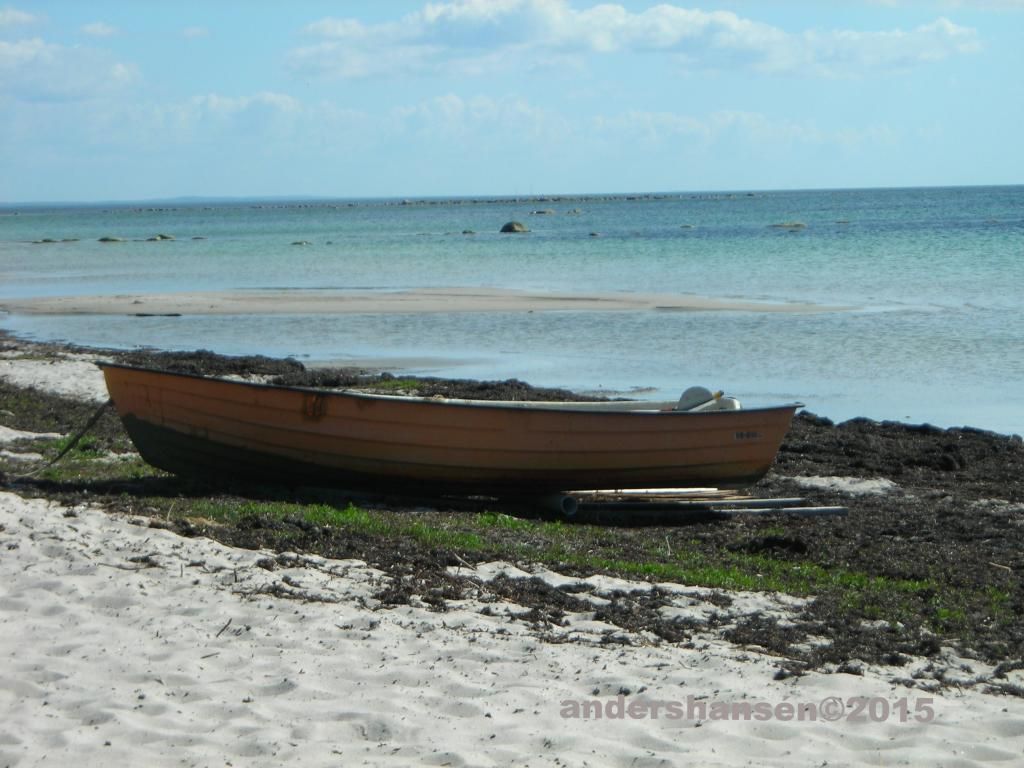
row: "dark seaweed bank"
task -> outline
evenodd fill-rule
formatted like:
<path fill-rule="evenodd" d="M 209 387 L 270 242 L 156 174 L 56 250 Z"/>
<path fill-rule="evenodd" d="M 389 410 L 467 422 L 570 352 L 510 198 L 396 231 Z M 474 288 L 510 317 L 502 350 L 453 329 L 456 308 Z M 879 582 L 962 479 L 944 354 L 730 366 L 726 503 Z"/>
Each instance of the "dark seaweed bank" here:
<path fill-rule="evenodd" d="M 968 428 L 950 429 L 857 419 L 838 424 L 805 412 L 797 416 L 769 475 L 751 491 L 763 497 L 800 496 L 812 504 L 847 506 L 850 515 L 837 518 L 739 517 L 724 521 L 697 520 L 637 527 L 625 523 L 546 525 L 537 510 L 515 509 L 499 523 L 482 528 L 480 512 L 495 509 L 489 500 L 366 498 L 299 488 L 258 488 L 203 484 L 153 471 L 92 477 L 86 472 L 52 471 L 31 479 L 16 478 L 10 464 L 3 465 L 0 488 L 70 503 L 94 502 L 115 510 L 151 517 L 185 535 L 206 535 L 237 546 L 361 558 L 396 578 L 386 602 L 393 605 L 425 594 L 439 609 L 476 587 L 450 574 L 448 566 L 497 559 L 517 561 L 523 552 L 564 573 L 582 575 L 598 572 L 662 582 L 665 573 L 699 573 L 709 587 L 744 578 L 742 589 L 782 590 L 810 598 L 796 621 L 783 624 L 767 616 L 748 617 L 727 630 L 726 638 L 777 653 L 785 674 L 858 660 L 901 666 L 912 656 L 938 656 L 944 647 L 1012 669 L 1024 655 L 1024 448 L 1021 438 Z M 480 382 L 399 377 L 357 369 L 307 370 L 295 360 L 227 358 L 209 353 L 109 352 L 110 360 L 196 374 L 256 376 L 290 386 L 361 387 L 383 391 L 488 399 L 582 399 L 569 391 L 534 388 L 520 381 Z M 0 425 L 37 432 L 70 432 L 83 424 L 97 407 L 0 382 Z M 630 630 L 646 630 L 666 642 L 693 642 L 694 628 L 663 619 L 656 591 L 618 596 L 602 613 L 602 619 Z M 531 610 L 539 627 L 579 607 L 568 593 L 534 582 L 512 580 L 492 588 Z M 395 521 L 389 528 L 333 526 L 302 515 L 303 504 L 326 504 L 343 510 L 352 500 L 381 521 Z M 93 450 L 129 451 L 131 446 L 115 414 L 107 412 L 92 431 Z M 888 492 L 860 495 L 808 486 L 808 477 L 888 480 Z M 290 505 L 288 515 L 248 514 L 213 522 L 207 517 L 211 504 L 239 510 L 257 504 Z M 46 356 L 61 350 L 53 345 L 30 345 L 0 338 L 0 346 Z"/>

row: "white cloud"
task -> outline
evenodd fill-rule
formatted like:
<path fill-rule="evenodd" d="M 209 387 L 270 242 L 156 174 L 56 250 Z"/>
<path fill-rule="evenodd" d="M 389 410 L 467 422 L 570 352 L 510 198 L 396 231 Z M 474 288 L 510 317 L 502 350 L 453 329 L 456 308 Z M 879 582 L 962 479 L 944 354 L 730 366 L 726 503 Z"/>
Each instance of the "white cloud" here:
<path fill-rule="evenodd" d="M 271 92 L 262 92 L 252 96 L 236 97 L 228 97 L 215 94 L 211 94 L 197 98 L 193 102 L 200 110 L 209 114 L 224 117 L 228 117 L 256 110 L 264 109 L 281 113 L 296 112 L 300 110 L 302 104 L 290 95 Z"/>
<path fill-rule="evenodd" d="M 1024 10 L 1024 0 L 867 0 L 871 4 L 892 7 L 935 6 L 945 9 L 967 8 L 973 10 L 993 10 L 997 11 L 1010 10 Z"/>
<path fill-rule="evenodd" d="M 945 59 L 955 55 L 973 53 L 980 50 L 981 45 L 975 30 L 956 25 L 944 17 L 910 31 L 896 30 L 866 33 L 852 31 L 834 32 L 826 34 L 811 32 L 804 35 L 805 45 L 815 53 L 815 64 L 823 71 L 833 72 L 851 68 L 902 69 L 917 64 Z"/>
<path fill-rule="evenodd" d="M 573 132 L 572 122 L 559 113 L 542 108 L 520 97 L 496 98 L 481 96 L 465 98 L 449 93 L 411 106 L 396 108 L 392 113 L 392 128 L 400 132 L 409 132 L 425 137 L 447 140 L 472 136 L 478 139 L 491 140 L 501 136 L 503 141 L 513 137 L 517 141 L 545 141 L 560 142 L 569 139 Z"/>
<path fill-rule="evenodd" d="M 306 31 L 310 34 L 326 38 L 347 39 L 365 37 L 366 29 L 360 21 L 352 19 L 342 19 L 326 18 L 307 26 Z"/>
<path fill-rule="evenodd" d="M 721 184 L 721 169 L 740 155 L 770 174 L 787 173 L 786 159 L 804 157 L 808 151 L 825 158 L 857 157 L 909 143 L 914 136 L 886 126 L 857 121 L 830 125 L 753 111 L 611 111 L 599 116 L 580 116 L 560 107 L 550 108 L 516 95 L 461 95 L 451 92 L 396 108 L 368 113 L 347 109 L 336 101 L 307 101 L 278 91 L 243 94 L 210 93 L 174 103 L 114 98 L 97 103 L 49 100 L 12 104 L 0 126 L 0 147 L 22 147 L 16 158 L 21 167 L 115 169 L 135 193 L 119 187 L 116 195 L 148 196 L 192 193 L 269 194 L 286 190 L 335 194 L 393 194 L 433 178 L 423 193 L 450 194 L 502 191 L 543 178 L 556 189 L 653 188 Z"/>
<path fill-rule="evenodd" d="M 632 110 L 618 115 L 602 115 L 591 119 L 591 134 L 620 141 L 656 144 L 681 138 L 708 141 L 713 137 L 707 122 L 694 117 L 667 112 L 657 112 Z"/>
<path fill-rule="evenodd" d="M 139 140 L 148 143 L 154 140 L 170 145 L 190 143 L 197 140 L 207 143 L 215 137 L 226 140 L 233 144 L 255 137 L 265 138 L 291 136 L 300 141 L 303 126 L 312 121 L 307 108 L 298 100 L 288 95 L 269 91 L 247 96 L 230 96 L 214 93 L 198 96 L 183 102 L 125 108 L 134 125 L 121 139 L 131 144 L 138 143 L 132 134 L 137 135 Z"/>
<path fill-rule="evenodd" d="M 39 19 L 29 13 L 10 7 L 0 8 L 0 28 L 35 23 Z"/>
<path fill-rule="evenodd" d="M 721 110 L 701 116 L 664 112 L 630 111 L 616 115 L 600 116 L 592 119 L 588 134 L 608 139 L 620 146 L 634 143 L 666 147 L 678 146 L 701 147 L 701 152 L 714 143 L 751 147 L 806 147 L 827 145 L 847 149 L 865 145 L 894 144 L 900 137 L 888 125 L 846 126 L 840 129 L 823 129 L 814 120 L 797 120 L 769 116 L 762 113 L 736 110 Z"/>
<path fill-rule="evenodd" d="M 1024 0 L 942 0 L 942 4 L 949 7 L 956 8 L 965 7 L 998 10 L 1024 10 Z"/>
<path fill-rule="evenodd" d="M 86 35 L 94 37 L 110 37 L 118 33 L 117 28 L 102 22 L 93 22 L 82 26 L 81 31 Z"/>
<path fill-rule="evenodd" d="M 182 36 L 187 39 L 195 39 L 209 36 L 210 33 L 208 28 L 201 26 L 190 26 L 182 30 Z"/>
<path fill-rule="evenodd" d="M 394 21 L 370 25 L 348 18 L 324 18 L 304 28 L 311 42 L 292 51 L 289 61 L 295 70 L 342 78 L 445 72 L 481 74 L 533 65 L 560 57 L 650 53 L 672 54 L 692 70 L 739 68 L 768 72 L 799 72 L 831 75 L 857 72 L 867 67 L 893 69 L 972 52 L 980 48 L 977 32 L 942 18 L 911 30 L 845 30 L 793 32 L 726 11 L 708 11 L 661 4 L 636 13 L 618 4 L 601 4 L 578 10 L 564 0 L 457 0 L 427 4 L 422 10 Z"/>
<path fill-rule="evenodd" d="M 9 94 L 26 101 L 67 100 L 82 100 L 114 92 L 136 81 L 140 75 L 134 65 L 117 61 L 106 51 L 82 47 L 68 47 L 46 42 L 38 37 L 10 42 L 0 41 L 0 94 Z"/>
<path fill-rule="evenodd" d="M 233 96 L 215 93 L 195 97 L 186 101 L 155 105 L 125 105 L 122 116 L 109 129 L 118 137 L 117 141 L 129 146 L 221 147 L 223 151 L 240 151 L 243 147 L 263 152 L 310 151 L 316 148 L 324 152 L 349 150 L 345 142 L 367 126 L 366 116 L 356 110 L 348 110 L 328 102 L 308 103 L 284 93 L 267 91 L 249 95 Z"/>
<path fill-rule="evenodd" d="M 450 93 L 393 110 L 389 121 L 379 123 L 380 133 L 414 139 L 422 145 L 436 147 L 525 145 L 533 149 L 545 148 L 557 154 L 562 151 L 574 152 L 583 147 L 612 149 L 616 152 L 635 152 L 700 153 L 723 147 L 744 147 L 772 151 L 781 148 L 831 147 L 835 150 L 897 144 L 902 137 L 891 126 L 876 123 L 824 128 L 813 119 L 797 119 L 751 111 L 727 110 L 690 114 L 681 112 L 632 110 L 582 117 L 546 108 L 519 97 L 497 98 L 487 96 L 463 97 Z"/>

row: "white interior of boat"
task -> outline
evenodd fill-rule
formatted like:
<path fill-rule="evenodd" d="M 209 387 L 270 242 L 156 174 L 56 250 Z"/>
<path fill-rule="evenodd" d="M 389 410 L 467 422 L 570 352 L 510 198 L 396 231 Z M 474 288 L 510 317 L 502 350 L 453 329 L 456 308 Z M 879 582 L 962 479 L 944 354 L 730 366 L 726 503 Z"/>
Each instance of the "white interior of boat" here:
<path fill-rule="evenodd" d="M 714 392 L 702 387 L 691 387 L 685 391 L 679 401 L 636 401 L 628 400 L 606 401 L 518 401 L 480 400 L 434 397 L 421 397 L 370 393 L 357 390 L 341 390 L 342 394 L 378 399 L 441 403 L 464 406 L 603 412 L 684 412 L 724 411 L 741 410 L 741 405 L 737 399 L 724 396 L 722 392 Z"/>

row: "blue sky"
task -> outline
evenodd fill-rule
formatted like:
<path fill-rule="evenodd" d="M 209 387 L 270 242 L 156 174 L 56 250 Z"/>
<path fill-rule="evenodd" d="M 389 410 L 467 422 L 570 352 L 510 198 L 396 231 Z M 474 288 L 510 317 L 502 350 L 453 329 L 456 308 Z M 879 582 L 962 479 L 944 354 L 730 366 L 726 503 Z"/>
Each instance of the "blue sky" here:
<path fill-rule="evenodd" d="M 15 3 L 0 6 L 0 202 L 129 200 L 187 196 L 276 196 L 376 197 L 994 184 L 1024 183 L 1024 0 L 865 0 L 846 2 L 705 1 L 691 4 L 584 0 L 457 0 L 366 2 L 239 0 L 62 0 Z"/>

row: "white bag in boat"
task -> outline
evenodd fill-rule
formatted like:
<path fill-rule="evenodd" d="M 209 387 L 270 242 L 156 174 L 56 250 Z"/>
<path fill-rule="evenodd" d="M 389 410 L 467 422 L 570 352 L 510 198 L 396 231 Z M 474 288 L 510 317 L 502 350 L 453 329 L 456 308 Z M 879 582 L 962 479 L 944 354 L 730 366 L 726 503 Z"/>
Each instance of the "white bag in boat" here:
<path fill-rule="evenodd" d="M 739 410 L 741 406 L 739 401 L 732 397 L 724 397 L 722 391 L 714 392 L 702 386 L 693 386 L 684 391 L 677 405 L 675 410 L 686 411 L 732 410 Z"/>

